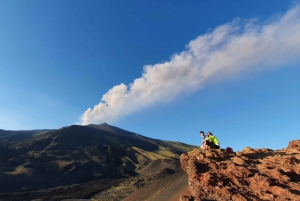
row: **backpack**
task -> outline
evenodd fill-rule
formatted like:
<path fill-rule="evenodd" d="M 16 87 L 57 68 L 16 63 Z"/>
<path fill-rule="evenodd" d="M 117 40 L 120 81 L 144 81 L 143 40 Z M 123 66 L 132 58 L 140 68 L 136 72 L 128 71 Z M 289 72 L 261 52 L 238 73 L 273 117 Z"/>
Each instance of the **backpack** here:
<path fill-rule="evenodd" d="M 230 147 L 227 147 L 226 149 L 227 153 L 232 153 L 233 151 L 234 150 Z"/>

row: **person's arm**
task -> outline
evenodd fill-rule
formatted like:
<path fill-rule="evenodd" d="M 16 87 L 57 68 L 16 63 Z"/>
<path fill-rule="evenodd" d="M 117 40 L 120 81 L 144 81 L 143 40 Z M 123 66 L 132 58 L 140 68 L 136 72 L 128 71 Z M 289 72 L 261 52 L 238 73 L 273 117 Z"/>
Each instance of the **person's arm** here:
<path fill-rule="evenodd" d="M 205 139 L 208 140 L 212 142 L 212 140 L 213 136 L 210 136 Z"/>

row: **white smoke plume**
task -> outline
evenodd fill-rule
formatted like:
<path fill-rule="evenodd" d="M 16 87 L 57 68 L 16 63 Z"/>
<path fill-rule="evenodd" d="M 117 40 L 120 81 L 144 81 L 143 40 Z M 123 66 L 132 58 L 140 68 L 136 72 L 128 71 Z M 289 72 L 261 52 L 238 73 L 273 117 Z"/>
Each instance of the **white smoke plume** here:
<path fill-rule="evenodd" d="M 300 59 L 300 6 L 298 5 L 291 9 L 283 15 L 261 22 L 255 19 L 244 21 L 236 19 L 229 23 L 217 27 L 212 31 L 200 36 L 193 40 L 187 45 L 186 50 L 171 57 L 170 61 L 153 65 L 144 66 L 144 71 L 141 77 L 134 80 L 135 81 L 127 86 L 123 83 L 112 88 L 102 97 L 101 102 L 92 109 L 88 108 L 83 115 L 82 120 L 83 125 L 94 123 L 109 122 L 130 114 L 136 111 L 156 103 L 166 102 L 171 101 L 182 93 L 191 92 L 202 88 L 212 82 L 218 82 L 254 71 L 277 67 L 282 67 L 292 63 L 298 63 Z"/>

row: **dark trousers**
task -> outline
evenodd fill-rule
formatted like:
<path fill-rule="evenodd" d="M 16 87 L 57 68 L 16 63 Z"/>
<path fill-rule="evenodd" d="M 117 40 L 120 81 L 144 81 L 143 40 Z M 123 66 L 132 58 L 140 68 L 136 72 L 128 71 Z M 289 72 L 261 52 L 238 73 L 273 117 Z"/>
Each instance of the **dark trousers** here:
<path fill-rule="evenodd" d="M 217 145 L 216 145 L 210 141 L 208 140 L 206 140 L 206 145 L 210 147 L 212 149 L 219 149 L 221 148 Z"/>

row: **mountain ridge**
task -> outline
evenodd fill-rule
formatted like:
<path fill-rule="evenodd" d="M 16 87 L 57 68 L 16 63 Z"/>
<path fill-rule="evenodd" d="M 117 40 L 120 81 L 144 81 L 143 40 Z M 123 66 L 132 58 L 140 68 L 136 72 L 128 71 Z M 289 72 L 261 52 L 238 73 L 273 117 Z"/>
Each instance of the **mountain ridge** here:
<path fill-rule="evenodd" d="M 25 200 L 28 198 L 22 192 L 30 190 L 30 195 L 37 199 L 39 194 L 37 191 L 44 190 L 49 193 L 45 196 L 51 200 L 53 196 L 52 191 L 46 191 L 46 189 L 62 186 L 73 190 L 72 184 L 80 184 L 96 185 L 92 181 L 98 180 L 101 181 L 108 178 L 111 183 L 116 182 L 120 185 L 125 182 L 127 187 L 125 191 L 116 191 L 117 200 L 125 197 L 136 188 L 143 186 L 152 181 L 175 174 L 181 170 L 179 160 L 181 154 L 197 148 L 197 147 L 178 142 L 174 142 L 154 139 L 106 124 L 81 126 L 82 125 L 72 125 L 49 131 L 40 133 L 29 138 L 19 141 L 10 141 L 0 142 L 0 149 L 2 150 L 0 164 L 0 179 L 8 181 L 4 187 L 0 189 L 0 199 L 3 193 L 11 195 L 18 195 L 13 192 L 20 192 L 20 196 Z M 70 194 L 61 192 L 63 197 L 67 198 L 72 197 L 72 194 L 76 193 L 70 190 Z M 77 198 L 86 198 L 83 192 L 83 194 Z M 130 178 L 132 182 L 126 182 Z M 114 187 L 109 187 L 109 189 L 114 189 Z M 95 194 L 100 193 L 95 190 Z"/>

